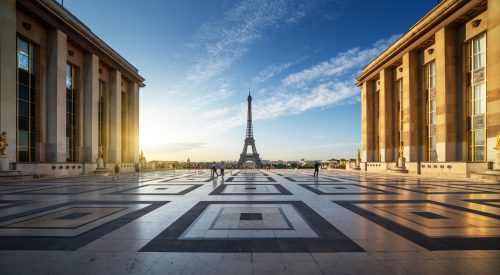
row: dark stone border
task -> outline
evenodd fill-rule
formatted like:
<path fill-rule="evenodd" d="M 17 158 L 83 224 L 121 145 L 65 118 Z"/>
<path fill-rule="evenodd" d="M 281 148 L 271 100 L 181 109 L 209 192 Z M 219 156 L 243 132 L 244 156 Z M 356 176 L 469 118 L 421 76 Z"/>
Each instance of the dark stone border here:
<path fill-rule="evenodd" d="M 417 203 L 430 203 L 462 211 L 473 213 L 498 219 L 500 219 L 500 216 L 489 213 L 479 211 L 439 202 L 427 200 L 407 200 L 403 201 L 391 200 L 373 200 L 369 201 L 332 201 L 335 203 L 373 222 L 411 241 L 429 250 L 496 250 L 500 249 L 500 237 L 473 237 L 469 238 L 461 237 L 440 237 L 432 238 L 412 229 L 403 226 L 393 221 L 375 214 L 356 206 L 356 204 L 368 204 L 389 203 L 394 204 Z"/>
<path fill-rule="evenodd" d="M 194 182 L 192 183 L 201 182 L 210 182 L 211 180 L 211 178 L 204 177 L 199 179 L 188 180 L 180 181 L 175 181 L 173 180 L 183 179 L 183 177 L 179 177 L 179 178 L 166 179 L 158 182 L 165 183 L 176 183 L 180 182 L 181 183 Z M 190 177 L 185 177 L 188 178 Z"/>
<path fill-rule="evenodd" d="M 470 189 L 463 187 L 450 186 L 442 185 L 431 183 L 405 183 L 404 186 L 399 186 L 401 185 L 382 183 L 384 184 L 376 184 L 383 186 L 407 191 L 414 192 L 422 194 L 495 194 L 499 192 L 497 192 L 480 190 L 474 189 Z M 437 187 L 450 188 L 461 189 L 465 190 L 462 192 L 458 191 L 450 192 L 439 191 L 435 192 L 430 191 L 430 192 L 423 191 L 411 189 L 410 188 L 406 188 L 404 187 L 409 185 L 412 186 L 425 185 L 429 185 Z"/>
<path fill-rule="evenodd" d="M 300 201 L 201 201 L 192 208 L 165 230 L 143 247 L 140 251 L 143 252 L 278 252 L 364 252 L 363 249 L 308 206 Z M 202 213 L 210 204 L 249 204 L 292 204 L 316 233 L 320 238 L 282 238 L 228 239 L 214 239 L 184 240 L 179 238 L 187 229 Z"/>
<path fill-rule="evenodd" d="M 106 195 L 132 195 L 134 196 L 141 195 L 184 195 L 198 188 L 204 184 L 175 184 L 171 183 L 173 184 L 149 184 L 126 189 L 118 191 L 105 194 Z M 135 189 L 139 189 L 148 186 L 163 186 L 161 185 L 168 186 L 172 186 L 179 185 L 184 186 L 182 185 L 187 185 L 191 186 L 191 187 L 177 193 L 124 193 Z"/>
<path fill-rule="evenodd" d="M 165 201 L 160 202 L 156 201 L 75 201 L 55 205 L 8 216 L 8 218 L 4 217 L 0 218 L 1 221 L 17 218 L 74 204 L 152 204 L 144 208 L 125 215 L 74 237 L 31 237 L 27 236 L 19 237 L 0 237 L 0 250 L 54 250 L 71 251 L 76 250 L 93 241 L 117 229 L 142 216 L 162 206 L 169 202 Z"/>
<path fill-rule="evenodd" d="M 294 179 L 291 177 L 283 177 L 286 179 L 292 182 L 303 182 L 307 183 L 312 182 L 312 183 L 317 182 L 342 182 L 342 181 L 334 179 L 327 178 L 321 177 L 318 178 L 318 180 L 312 179 L 314 180 L 300 180 Z"/>
<path fill-rule="evenodd" d="M 17 188 L 9 190 L 0 190 L 0 195 L 4 195 L 13 194 L 20 192 L 25 192 L 30 191 L 41 190 L 45 188 L 50 188 L 54 186 L 55 185 L 47 185 L 49 184 L 43 185 L 27 185 L 29 186 L 23 185 L 10 183 L 8 184 L 2 184 L 2 186 L 9 186 L 20 187 L 18 188 Z"/>
<path fill-rule="evenodd" d="M 276 180 L 274 178 L 270 177 L 263 177 L 267 179 L 268 180 L 256 180 L 252 179 L 238 180 L 234 180 L 236 179 L 233 175 L 226 180 L 226 182 L 276 182 Z"/>
<path fill-rule="evenodd" d="M 500 208 L 500 205 L 492 204 L 488 202 L 500 202 L 500 199 L 463 199 L 463 201 L 475 203 L 489 206 L 493 207 Z"/>
<path fill-rule="evenodd" d="M 321 195 L 370 195 L 375 194 L 373 195 L 392 194 L 399 195 L 399 193 L 383 190 L 371 187 L 355 184 L 349 183 L 345 183 L 347 184 L 297 184 L 300 186 L 316 194 Z M 378 191 L 380 192 L 363 192 L 341 193 L 326 193 L 319 190 L 311 187 L 311 185 L 326 186 L 336 186 L 349 185 L 356 186 L 368 189 L 371 190 Z"/>
<path fill-rule="evenodd" d="M 25 205 L 29 204 L 33 202 L 32 200 L 0 200 L 0 204 L 10 204 L 6 206 L 0 206 L 0 210 L 9 208 L 18 206 Z"/>
<path fill-rule="evenodd" d="M 290 192 L 280 184 L 245 184 L 246 185 L 263 186 L 267 185 L 271 185 L 275 187 L 280 193 L 222 193 L 225 188 L 230 185 L 235 186 L 244 186 L 244 184 L 221 184 L 223 185 L 218 186 L 215 190 L 210 193 L 209 195 L 248 195 L 246 196 L 253 195 L 294 195 Z"/>
<path fill-rule="evenodd" d="M 117 187 L 121 186 L 117 184 L 109 185 L 102 185 L 102 187 L 98 185 L 91 185 L 96 187 L 95 189 L 91 190 L 82 191 L 76 192 L 48 192 L 52 189 L 62 188 L 67 187 L 67 188 L 76 187 L 83 187 L 88 186 L 90 185 L 83 184 L 80 184 L 76 185 L 52 186 L 47 188 L 43 188 L 34 190 L 23 191 L 12 193 L 9 194 L 22 195 L 78 195 L 92 192 L 104 190 Z M 48 191 L 46 192 L 36 192 L 38 191 Z"/>

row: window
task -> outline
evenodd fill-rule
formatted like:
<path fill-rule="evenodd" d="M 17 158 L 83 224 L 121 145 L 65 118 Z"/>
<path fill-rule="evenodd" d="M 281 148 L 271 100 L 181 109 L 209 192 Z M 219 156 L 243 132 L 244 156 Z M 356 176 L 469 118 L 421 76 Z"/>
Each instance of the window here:
<path fill-rule="evenodd" d="M 127 120 L 128 122 L 127 115 L 127 93 L 123 92 L 122 91 L 121 98 L 121 148 L 121 152 L 122 162 L 124 162 L 128 159 L 126 157 L 127 143 L 127 136 L 128 138 L 127 131 Z"/>
<path fill-rule="evenodd" d="M 396 148 L 396 152 L 400 151 L 399 150 L 399 146 L 403 146 L 403 84 L 402 79 L 399 79 L 395 81 L 395 86 L 396 90 L 395 90 L 397 98 L 397 119 L 398 123 L 397 134 L 397 138 L 398 144 Z M 396 156 L 399 157 L 399 155 Z"/>
<path fill-rule="evenodd" d="M 438 157 L 436 147 L 436 75 L 435 62 L 433 61 L 425 66 L 425 79 L 427 98 L 427 148 L 427 161 L 437 161 Z"/>
<path fill-rule="evenodd" d="M 473 39 L 468 43 L 467 48 L 469 57 L 468 60 L 468 76 L 469 81 L 468 94 L 468 161 L 486 161 L 486 138 L 485 140 L 486 132 L 486 83 L 485 79 L 486 71 L 486 37 L 484 34 L 474 39 Z"/>
<path fill-rule="evenodd" d="M 105 84 L 103 81 L 99 81 L 99 93 L 98 114 L 98 144 L 99 146 L 103 146 L 105 142 L 104 121 L 104 104 L 105 88 Z"/>
<path fill-rule="evenodd" d="M 77 81 L 78 67 L 68 64 L 66 66 L 66 162 L 76 162 L 77 134 L 77 116 L 78 104 Z"/>
<path fill-rule="evenodd" d="M 33 44 L 23 39 L 18 37 L 17 42 L 17 91 L 16 95 L 17 101 L 17 127 L 16 136 L 17 142 L 16 146 L 17 162 L 35 162 L 35 147 L 36 125 L 35 117 L 36 95 L 37 93 L 35 67 L 34 60 L 35 52 L 35 48 Z"/>

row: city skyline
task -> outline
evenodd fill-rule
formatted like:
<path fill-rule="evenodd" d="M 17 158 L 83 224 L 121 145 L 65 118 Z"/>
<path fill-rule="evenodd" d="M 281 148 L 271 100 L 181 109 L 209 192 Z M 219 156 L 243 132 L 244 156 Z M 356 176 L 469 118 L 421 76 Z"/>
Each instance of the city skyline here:
<path fill-rule="evenodd" d="M 140 146 L 148 159 L 205 161 L 237 159 L 245 136 L 246 110 L 246 95 L 250 87 L 254 100 L 254 134 L 261 158 L 275 160 L 353 158 L 360 147 L 360 89 L 354 86 L 354 78 L 361 68 L 395 40 L 435 5 L 435 1 L 425 1 L 421 3 L 400 3 L 394 0 L 375 4 L 368 1 L 307 1 L 269 1 L 212 1 L 208 3 L 193 1 L 174 3 L 152 2 L 146 5 L 130 1 L 120 2 L 120 13 L 111 12 L 116 3 L 99 1 L 100 10 L 95 10 L 92 2 L 65 1 L 64 6 L 79 18 L 107 43 L 137 67 L 146 80 L 146 86 L 140 90 Z M 141 20 L 122 20 L 140 15 Z M 360 3 L 366 8 L 360 10 L 356 8 Z M 366 34 L 362 36 L 356 35 L 362 31 Z M 396 12 L 405 9 L 405 14 Z"/>

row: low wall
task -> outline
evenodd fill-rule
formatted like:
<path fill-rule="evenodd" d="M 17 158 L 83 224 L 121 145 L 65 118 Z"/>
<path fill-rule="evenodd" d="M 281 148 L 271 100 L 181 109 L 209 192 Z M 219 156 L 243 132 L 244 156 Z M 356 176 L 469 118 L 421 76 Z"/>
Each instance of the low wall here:
<path fill-rule="evenodd" d="M 426 176 L 449 177 L 464 177 L 462 178 L 470 177 L 470 174 L 476 172 L 482 172 L 488 169 L 487 163 L 478 163 L 456 162 L 421 162 L 420 165 L 420 170 L 422 175 Z"/>
<path fill-rule="evenodd" d="M 94 172 L 97 166 L 95 163 L 10 163 L 11 169 L 19 170 L 23 174 L 32 175 L 36 178 L 43 177 L 69 177 L 94 174 Z M 134 172 L 134 163 L 120 163 L 120 173 Z M 105 165 L 110 172 L 114 171 L 114 164 L 110 163 Z"/>

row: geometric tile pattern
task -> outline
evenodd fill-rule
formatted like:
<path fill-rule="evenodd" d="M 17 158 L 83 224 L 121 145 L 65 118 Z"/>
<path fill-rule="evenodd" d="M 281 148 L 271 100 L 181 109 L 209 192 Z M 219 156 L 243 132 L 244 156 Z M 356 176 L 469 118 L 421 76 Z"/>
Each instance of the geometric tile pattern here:
<path fill-rule="evenodd" d="M 299 184 L 299 185 L 312 192 L 319 195 L 360 195 L 381 194 L 397 194 L 397 193 L 379 189 L 371 187 L 354 184 Z"/>
<path fill-rule="evenodd" d="M 74 250 L 104 235 L 165 204 L 167 202 L 152 202 L 144 201 L 140 202 L 126 201 L 107 202 L 85 201 L 74 201 L 34 210 L 0 218 L 0 249 L 21 250 L 27 249 L 54 250 Z"/>
<path fill-rule="evenodd" d="M 483 249 L 500 249 L 500 216 L 479 211 L 473 211 L 469 209 L 444 203 L 426 200 L 416 201 L 385 201 L 381 200 L 373 201 L 363 200 L 365 201 L 333 201 L 336 203 L 426 248 L 430 250 Z"/>
<path fill-rule="evenodd" d="M 115 195 L 184 195 L 203 185 L 201 184 L 147 184 L 149 185 L 144 185 L 137 187 L 127 189 L 120 191 L 109 193 Z"/>
<path fill-rule="evenodd" d="M 253 201 L 249 203 L 238 201 L 202 201 L 188 211 L 174 223 L 141 249 L 141 251 L 196 252 L 310 252 L 362 251 L 364 250 L 302 202 L 296 201 L 285 201 L 277 202 Z M 263 220 L 241 220 L 242 214 L 251 214 L 261 214 Z"/>
<path fill-rule="evenodd" d="M 280 184 L 222 184 L 209 194 L 212 195 L 291 195 L 291 193 Z"/>

